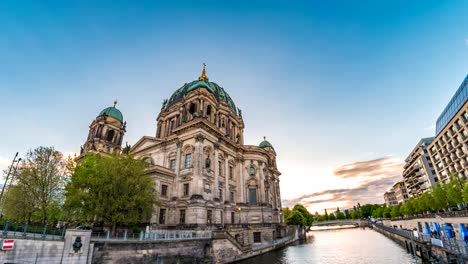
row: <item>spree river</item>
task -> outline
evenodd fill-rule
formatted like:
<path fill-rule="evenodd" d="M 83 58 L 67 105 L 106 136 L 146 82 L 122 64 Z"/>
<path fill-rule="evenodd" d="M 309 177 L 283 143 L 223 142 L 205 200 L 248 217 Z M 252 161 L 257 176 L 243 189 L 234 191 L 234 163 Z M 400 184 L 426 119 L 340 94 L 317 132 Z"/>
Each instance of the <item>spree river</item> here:
<path fill-rule="evenodd" d="M 313 231 L 308 233 L 307 241 L 302 243 L 297 243 L 288 247 L 240 262 L 240 264 L 300 264 L 304 263 L 363 264 L 373 264 L 378 263 L 387 264 L 396 264 L 421 263 L 418 259 L 407 253 L 405 249 L 398 244 L 379 233 L 368 228 L 364 230 L 361 228 L 348 228 L 344 229 Z"/>

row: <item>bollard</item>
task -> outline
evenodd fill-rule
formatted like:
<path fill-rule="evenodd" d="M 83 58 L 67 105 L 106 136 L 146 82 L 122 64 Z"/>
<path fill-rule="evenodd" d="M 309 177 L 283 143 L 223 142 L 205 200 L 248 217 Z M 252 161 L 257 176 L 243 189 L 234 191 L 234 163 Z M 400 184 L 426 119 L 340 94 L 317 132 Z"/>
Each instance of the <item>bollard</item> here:
<path fill-rule="evenodd" d="M 9 221 L 8 219 L 5 223 L 4 227 L 3 234 L 4 235 L 6 236 L 8 233 Z"/>
<path fill-rule="evenodd" d="M 27 229 L 28 229 L 28 225 L 27 222 L 24 226 L 22 236 L 25 237 L 26 237 Z"/>
<path fill-rule="evenodd" d="M 143 240 L 144 235 L 143 231 L 140 231 L 140 239 L 138 240 Z"/>
<path fill-rule="evenodd" d="M 46 224 L 43 229 L 42 236 L 44 239 L 46 237 L 47 227 L 48 227 L 47 224 Z"/>
<path fill-rule="evenodd" d="M 127 231 L 125 228 L 124 235 L 124 240 L 127 240 Z"/>
<path fill-rule="evenodd" d="M 109 240 L 110 238 L 110 232 L 108 229 L 106 232 L 106 240 Z"/>

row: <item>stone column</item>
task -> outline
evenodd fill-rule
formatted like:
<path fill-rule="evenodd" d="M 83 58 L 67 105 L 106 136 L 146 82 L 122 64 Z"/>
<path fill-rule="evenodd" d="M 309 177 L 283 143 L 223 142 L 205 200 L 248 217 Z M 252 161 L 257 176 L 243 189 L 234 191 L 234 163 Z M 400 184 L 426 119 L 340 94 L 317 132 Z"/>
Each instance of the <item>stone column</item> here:
<path fill-rule="evenodd" d="M 182 142 L 180 141 L 179 140 L 176 144 L 177 148 L 176 155 L 175 174 L 176 174 L 174 181 L 174 193 L 171 195 L 179 198 L 181 195 L 179 192 L 180 184 L 179 180 L 181 163 L 181 150 Z"/>
<path fill-rule="evenodd" d="M 260 200 L 259 202 L 258 200 L 260 207 L 261 205 L 261 204 L 265 202 L 264 189 L 265 191 L 264 184 L 263 163 L 264 162 L 258 161 L 259 179 L 259 183 L 258 190 L 259 194 L 258 196 Z"/>
<path fill-rule="evenodd" d="M 216 143 L 214 145 L 214 158 L 213 167 L 212 165 L 214 172 L 213 170 L 214 178 L 214 185 L 212 189 L 212 198 L 215 198 L 216 196 L 217 191 L 219 187 L 219 167 L 218 163 L 219 157 L 219 145 L 220 144 Z"/>
<path fill-rule="evenodd" d="M 229 159 L 227 155 L 226 155 L 224 167 L 225 167 L 225 186 L 224 197 L 224 201 L 229 201 L 230 197 L 229 184 Z"/>
<path fill-rule="evenodd" d="M 274 201 L 273 208 L 276 209 L 278 208 L 277 203 L 278 197 L 277 199 L 277 194 L 276 181 L 278 180 L 274 179 L 273 182 L 274 196 L 273 203 Z"/>
<path fill-rule="evenodd" d="M 205 197 L 204 193 L 203 178 L 202 174 L 203 154 L 203 142 L 205 138 L 201 135 L 197 135 L 195 138 L 196 144 L 195 143 L 196 146 L 193 159 L 194 157 L 193 163 L 194 161 L 195 165 L 193 169 L 193 176 L 195 180 L 194 182 L 196 185 L 194 189 L 196 194 L 199 194 Z"/>
<path fill-rule="evenodd" d="M 243 169 L 244 163 L 244 159 L 242 158 L 241 157 L 238 161 L 237 165 L 238 175 L 238 182 L 237 197 L 236 202 L 240 203 L 244 203 L 244 188 L 245 184 L 244 179 L 244 167 Z"/>
<path fill-rule="evenodd" d="M 278 207 L 281 211 L 282 206 L 281 201 L 280 189 L 279 184 L 279 179 L 278 179 L 276 184 L 277 192 Z"/>

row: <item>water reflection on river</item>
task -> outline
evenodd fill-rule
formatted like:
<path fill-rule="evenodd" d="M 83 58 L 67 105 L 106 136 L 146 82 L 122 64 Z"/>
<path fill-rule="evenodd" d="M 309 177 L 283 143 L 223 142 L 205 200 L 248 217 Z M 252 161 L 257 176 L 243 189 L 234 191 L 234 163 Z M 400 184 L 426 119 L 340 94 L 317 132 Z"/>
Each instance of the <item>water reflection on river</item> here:
<path fill-rule="evenodd" d="M 371 229 L 351 228 L 346 229 L 326 230 L 309 232 L 309 234 L 306 242 L 290 246 L 283 249 L 272 252 L 240 262 L 240 264 L 298 264 L 307 263 L 368 264 L 383 263 L 394 264 L 421 263 L 418 259 L 413 257 L 407 253 L 405 249 L 393 241 Z"/>

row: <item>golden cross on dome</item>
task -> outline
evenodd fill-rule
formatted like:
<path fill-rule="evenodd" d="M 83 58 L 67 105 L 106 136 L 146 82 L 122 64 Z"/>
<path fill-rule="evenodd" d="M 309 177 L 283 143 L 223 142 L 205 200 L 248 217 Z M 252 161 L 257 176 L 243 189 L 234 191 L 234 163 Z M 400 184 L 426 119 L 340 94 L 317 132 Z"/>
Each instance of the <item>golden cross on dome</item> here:
<path fill-rule="evenodd" d="M 118 102 L 117 100 L 118 99 L 114 100 L 114 108 L 116 106 Z"/>
<path fill-rule="evenodd" d="M 199 77 L 199 81 L 207 81 L 208 79 L 208 78 L 206 74 L 206 70 L 205 69 L 206 65 L 207 64 L 203 63 L 203 68 L 201 76 Z"/>

